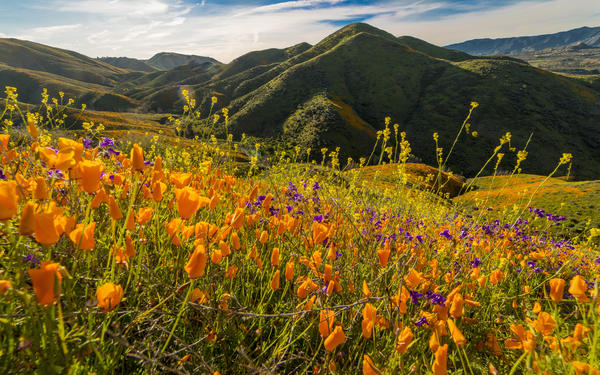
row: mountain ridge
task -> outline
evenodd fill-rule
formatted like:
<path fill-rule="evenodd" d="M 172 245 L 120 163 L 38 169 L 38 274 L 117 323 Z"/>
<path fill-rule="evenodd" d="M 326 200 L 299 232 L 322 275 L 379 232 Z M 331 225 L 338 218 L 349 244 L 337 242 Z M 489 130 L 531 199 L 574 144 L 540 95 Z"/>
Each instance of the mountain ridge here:
<path fill-rule="evenodd" d="M 485 38 L 473 39 L 458 43 L 446 45 L 445 48 L 453 49 L 474 55 L 485 55 L 508 54 L 518 53 L 577 44 L 582 43 L 595 47 L 600 47 L 600 27 L 589 27 L 586 26 L 578 28 L 551 34 L 547 34 L 504 38 Z"/>

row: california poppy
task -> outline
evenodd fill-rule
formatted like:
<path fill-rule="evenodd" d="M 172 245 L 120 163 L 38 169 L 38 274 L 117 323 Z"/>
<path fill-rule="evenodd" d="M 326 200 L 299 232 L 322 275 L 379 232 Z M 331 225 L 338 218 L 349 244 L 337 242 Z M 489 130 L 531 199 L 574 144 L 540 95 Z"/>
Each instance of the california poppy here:
<path fill-rule="evenodd" d="M 152 218 L 154 211 L 155 210 L 151 207 L 144 207 L 139 209 L 136 215 L 137 221 L 139 225 L 145 225 Z"/>
<path fill-rule="evenodd" d="M 376 320 L 377 309 L 372 304 L 368 303 L 363 307 L 362 313 L 363 319 L 361 323 L 362 336 L 366 339 L 370 339 L 372 335 L 372 331 Z"/>
<path fill-rule="evenodd" d="M 326 338 L 332 333 L 335 320 L 335 313 L 333 310 L 329 310 L 325 309 L 326 310 L 321 310 L 319 317 L 319 333 L 322 338 Z"/>
<path fill-rule="evenodd" d="M 466 340 L 464 336 L 458 327 L 457 327 L 452 319 L 448 319 L 447 322 L 450 334 L 454 342 L 459 346 L 461 346 L 466 344 Z"/>
<path fill-rule="evenodd" d="M 42 262 L 39 269 L 31 269 L 27 271 L 32 280 L 35 294 L 38 301 L 41 305 L 46 306 L 53 304 L 56 300 L 55 291 L 55 279 L 58 278 L 59 282 L 63 279 L 62 278 L 59 272 L 60 264 L 49 261 Z"/>
<path fill-rule="evenodd" d="M 134 171 L 140 171 L 144 170 L 145 166 L 144 162 L 143 149 L 138 144 L 134 144 L 131 151 L 131 166 Z"/>
<path fill-rule="evenodd" d="M 12 283 L 8 280 L 0 280 L 0 295 L 4 294 L 9 289 L 12 287 Z"/>
<path fill-rule="evenodd" d="M 49 195 L 48 188 L 45 179 L 42 177 L 37 177 L 35 181 L 35 188 L 33 194 L 33 198 L 39 200 L 44 200 L 48 199 Z"/>
<path fill-rule="evenodd" d="M 274 247 L 272 250 L 270 260 L 273 267 L 278 267 L 279 265 L 279 249 L 278 247 Z"/>
<path fill-rule="evenodd" d="M 13 217 L 17 214 L 17 206 L 19 199 L 19 195 L 17 191 L 17 182 L 12 180 L 7 181 L 0 181 L 0 220 L 5 220 L 9 219 Z"/>
<path fill-rule="evenodd" d="M 189 260 L 184 268 L 187 273 L 191 279 L 196 279 L 204 274 L 208 258 L 204 245 L 198 245 L 195 249 L 191 255 Z"/>
<path fill-rule="evenodd" d="M 90 194 L 96 192 L 100 187 L 101 180 L 101 176 L 105 168 L 103 161 L 89 160 L 85 160 L 80 162 L 78 166 L 80 177 L 80 185 L 82 190 Z"/>
<path fill-rule="evenodd" d="M 181 218 L 188 220 L 199 210 L 199 208 L 207 204 L 208 202 L 206 197 L 201 197 L 194 188 L 186 187 L 184 188 L 175 190 L 175 194 L 177 199 L 177 209 L 179 214 Z"/>
<path fill-rule="evenodd" d="M 396 344 L 396 350 L 400 353 L 404 353 L 407 351 L 408 347 L 412 341 L 413 337 L 414 337 L 411 329 L 407 325 L 402 331 L 398 337 Z"/>
<path fill-rule="evenodd" d="M 345 342 L 345 335 L 341 326 L 336 326 L 332 333 L 326 338 L 324 343 L 325 349 L 329 352 L 333 351 L 336 347 Z"/>
<path fill-rule="evenodd" d="M 452 301 L 449 312 L 452 317 L 455 318 L 459 318 L 462 316 L 463 312 L 463 298 L 461 294 L 457 293 L 452 300 Z"/>
<path fill-rule="evenodd" d="M 65 148 L 59 151 L 56 151 L 53 149 L 45 147 L 46 148 L 39 148 L 39 153 L 40 157 L 46 164 L 49 168 L 54 169 L 65 171 L 72 167 L 76 165 L 75 154 L 75 150 L 71 147 Z"/>
<path fill-rule="evenodd" d="M 84 224 L 77 224 L 76 229 L 70 232 L 69 237 L 74 244 L 80 249 L 85 251 L 89 251 L 93 249 L 95 245 L 94 234 L 96 223 L 92 222 L 84 227 Z"/>
<path fill-rule="evenodd" d="M 44 245 L 52 245 L 58 242 L 60 236 L 57 230 L 55 223 L 55 213 L 46 211 L 47 212 L 35 213 L 34 215 L 35 237 L 36 241 Z"/>
<path fill-rule="evenodd" d="M 109 211 L 110 215 L 113 220 L 119 220 L 123 218 L 123 216 L 120 208 L 118 203 L 115 199 L 113 195 L 109 195 Z"/>
<path fill-rule="evenodd" d="M 432 368 L 434 375 L 445 375 L 447 372 L 447 360 L 448 344 L 443 344 L 445 345 L 440 346 L 435 353 L 435 357 L 434 362 Z"/>
<path fill-rule="evenodd" d="M 559 302 L 562 301 L 564 293 L 565 281 L 564 279 L 558 278 L 554 278 L 549 281 L 550 287 L 550 295 L 551 299 L 555 302 Z"/>
<path fill-rule="evenodd" d="M 574 276 L 570 282 L 569 293 L 575 297 L 578 302 L 582 303 L 589 302 L 589 298 L 587 294 L 587 290 L 588 288 L 586 283 L 583 277 L 579 275 Z"/>
<path fill-rule="evenodd" d="M 365 354 L 363 357 L 363 363 L 362 361 L 363 367 L 362 366 L 363 374 L 364 375 L 377 375 L 381 372 L 374 366 L 373 362 L 369 356 Z"/>
<path fill-rule="evenodd" d="M 110 282 L 104 284 L 97 289 L 96 295 L 98 302 L 98 307 L 103 308 L 104 312 L 108 312 L 113 310 L 118 304 L 121 300 L 123 296 L 123 290 L 121 285 L 116 285 Z"/>
<path fill-rule="evenodd" d="M 274 291 L 278 289 L 279 289 L 280 277 L 280 270 L 277 270 L 274 275 L 272 279 L 270 284 L 270 288 Z"/>
<path fill-rule="evenodd" d="M 22 210 L 21 216 L 19 224 L 19 233 L 22 235 L 29 235 L 35 232 L 35 227 L 34 214 L 35 204 L 31 201 L 26 203 Z"/>
<path fill-rule="evenodd" d="M 293 257 L 291 260 L 286 263 L 285 272 L 285 277 L 287 281 L 292 281 L 294 277 L 294 265 Z"/>
<path fill-rule="evenodd" d="M 541 312 L 533 323 L 533 327 L 536 331 L 541 333 L 544 335 L 550 335 L 555 327 L 556 329 L 556 323 L 550 314 L 546 312 Z"/>

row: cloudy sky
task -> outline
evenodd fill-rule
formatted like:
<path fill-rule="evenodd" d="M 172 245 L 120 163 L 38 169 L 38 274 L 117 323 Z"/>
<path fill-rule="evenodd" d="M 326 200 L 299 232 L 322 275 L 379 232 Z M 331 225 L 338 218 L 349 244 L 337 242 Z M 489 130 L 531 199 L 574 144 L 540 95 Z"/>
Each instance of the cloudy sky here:
<path fill-rule="evenodd" d="M 121 56 L 148 58 L 158 52 L 164 51 L 211 56 L 225 63 L 251 50 L 286 47 L 304 41 L 313 44 L 346 24 L 359 21 L 369 23 L 396 35 L 411 35 L 439 45 L 443 45 L 481 37 L 502 37 L 551 33 L 583 26 L 600 26 L 600 0 L 332 0 L 87 0 L 0 0 L 0 37 L 14 37 L 72 50 L 91 56 Z"/>

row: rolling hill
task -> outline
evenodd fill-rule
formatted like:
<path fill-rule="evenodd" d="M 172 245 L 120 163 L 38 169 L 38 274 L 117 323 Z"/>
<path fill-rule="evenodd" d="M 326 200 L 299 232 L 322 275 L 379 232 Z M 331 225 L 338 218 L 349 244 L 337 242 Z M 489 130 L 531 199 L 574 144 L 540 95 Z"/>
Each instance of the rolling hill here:
<path fill-rule="evenodd" d="M 492 39 L 488 38 L 470 40 L 445 46 L 445 48 L 458 50 L 473 55 L 487 55 L 510 54 L 574 45 L 582 43 L 594 47 L 600 47 L 600 27 L 583 27 L 575 29 L 552 34 L 547 34 L 535 36 L 528 36 L 505 38 Z"/>
<path fill-rule="evenodd" d="M 224 65 L 211 59 L 180 65 L 172 69 L 149 72 L 119 68 L 91 59 L 76 58 L 73 63 L 81 65 L 96 63 L 107 81 L 91 86 L 76 79 L 58 81 L 74 86 L 84 98 L 110 94 L 125 101 L 114 108 L 106 108 L 107 100 L 101 101 L 102 109 L 92 100 L 92 108 L 100 109 L 161 113 L 179 113 L 183 106 L 182 89 L 186 88 L 196 99 L 202 115 L 208 115 L 212 96 L 219 96 L 218 108 L 227 107 L 230 111 L 230 130 L 238 138 L 242 133 L 260 138 L 268 144 L 295 144 L 316 149 L 342 147 L 341 161 L 347 156 L 356 158 L 369 155 L 385 117 L 389 116 L 406 133 L 416 159 L 431 165 L 436 164 L 432 134 L 437 131 L 444 153 L 449 150 L 472 101 L 481 104 L 472 115 L 470 130 L 478 133 L 477 137 L 462 135 L 447 166 L 456 173 L 469 177 L 477 173 L 505 133 L 511 132 L 513 152 L 506 145 L 503 151 L 506 155 L 498 169 L 510 171 L 515 159 L 515 151 L 523 148 L 532 134 L 528 148 L 529 156 L 522 166 L 528 173 L 545 174 L 551 171 L 563 152 L 574 153 L 572 172 L 577 179 L 594 179 L 600 177 L 600 91 L 591 84 L 551 73 L 512 57 L 475 57 L 463 52 L 439 47 L 409 36 L 398 37 L 366 24 L 358 23 L 344 27 L 313 46 L 305 43 L 286 48 L 250 52 Z M 182 55 L 158 54 L 164 70 Z M 28 84 L 32 93 L 45 82 L 41 77 Z M 43 72 L 31 70 L 20 74 L 41 76 Z M 0 67 L 0 84 L 6 82 Z M 18 68 L 8 67 L 11 72 Z"/>

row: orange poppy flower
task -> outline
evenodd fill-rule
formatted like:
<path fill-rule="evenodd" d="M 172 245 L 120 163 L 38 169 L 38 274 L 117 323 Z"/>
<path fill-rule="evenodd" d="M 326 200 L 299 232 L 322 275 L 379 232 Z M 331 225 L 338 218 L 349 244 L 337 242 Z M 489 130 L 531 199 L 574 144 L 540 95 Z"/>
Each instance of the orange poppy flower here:
<path fill-rule="evenodd" d="M 98 208 L 102 203 L 104 203 L 108 204 L 108 196 L 105 190 L 106 189 L 101 189 L 96 192 L 96 193 L 93 198 L 91 204 L 91 208 L 94 209 Z"/>
<path fill-rule="evenodd" d="M 152 196 L 154 201 L 159 203 L 162 199 L 162 197 L 167 188 L 166 184 L 163 183 L 159 181 L 156 181 L 152 186 Z"/>
<path fill-rule="evenodd" d="M 330 281 L 332 276 L 333 269 L 331 265 L 330 264 L 326 264 L 324 267 L 323 278 L 325 283 L 328 284 L 329 284 Z"/>
<path fill-rule="evenodd" d="M 80 248 L 81 250 L 88 251 L 92 250 L 95 245 L 94 233 L 96 224 L 97 223 L 93 222 L 84 227 L 84 224 L 77 224 L 76 229 L 70 232 L 69 237 L 76 247 Z"/>
<path fill-rule="evenodd" d="M 366 303 L 362 311 L 363 319 L 361 323 L 362 336 L 366 339 L 370 339 L 372 335 L 373 328 L 376 321 L 376 317 L 377 311 L 375 307 L 371 303 Z"/>
<path fill-rule="evenodd" d="M 495 270 L 490 274 L 490 278 L 489 279 L 490 283 L 495 285 L 502 281 L 503 277 L 503 274 L 501 270 Z"/>
<path fill-rule="evenodd" d="M 39 134 L 39 132 L 35 124 L 35 121 L 32 119 L 28 119 L 27 124 L 27 128 L 28 132 L 31 136 L 34 139 L 38 138 Z"/>
<path fill-rule="evenodd" d="M 271 256 L 270 260 L 273 267 L 278 267 L 279 265 L 279 249 L 278 247 L 274 247 L 272 250 Z"/>
<path fill-rule="evenodd" d="M 35 294 L 38 301 L 41 305 L 46 306 L 53 304 L 56 300 L 55 292 L 55 279 L 58 278 L 59 283 L 62 279 L 62 278 L 59 272 L 60 264 L 49 261 L 42 262 L 39 269 L 31 269 L 27 271 L 32 280 Z"/>
<path fill-rule="evenodd" d="M 222 252 L 220 250 L 216 250 L 212 252 L 211 257 L 211 262 L 218 265 L 219 264 L 221 263 L 223 256 Z"/>
<path fill-rule="evenodd" d="M 407 325 L 402 331 L 398 337 L 396 344 L 396 350 L 400 353 L 404 353 L 407 351 L 408 347 L 412 341 L 413 337 L 414 337 L 411 329 Z"/>
<path fill-rule="evenodd" d="M 153 215 L 154 211 L 155 210 L 151 207 L 143 207 L 145 208 L 141 208 L 137 211 L 136 218 L 139 225 L 144 225 L 150 221 Z"/>
<path fill-rule="evenodd" d="M 145 167 L 144 161 L 143 150 L 138 144 L 134 144 L 131 151 L 131 166 L 134 171 L 143 171 Z"/>
<path fill-rule="evenodd" d="M 35 188 L 33 194 L 33 198 L 39 200 L 43 200 L 48 199 L 49 195 L 48 188 L 45 179 L 42 177 L 37 177 L 35 183 Z"/>
<path fill-rule="evenodd" d="M 335 320 L 335 312 L 332 310 L 321 310 L 319 318 L 319 333 L 322 338 L 326 338 L 333 332 L 333 328 Z"/>
<path fill-rule="evenodd" d="M 336 326 L 332 333 L 326 338 L 324 343 L 325 349 L 329 352 L 333 351 L 336 347 L 345 342 L 345 335 L 341 326 Z"/>
<path fill-rule="evenodd" d="M 8 150 L 10 135 L 8 134 L 0 134 L 0 153 L 7 152 Z"/>
<path fill-rule="evenodd" d="M 570 282 L 569 293 L 575 297 L 577 301 L 581 303 L 585 303 L 590 301 L 587 292 L 588 288 L 584 278 L 580 275 L 576 275 L 576 276 L 572 278 Z"/>
<path fill-rule="evenodd" d="M 189 260 L 184 268 L 187 273 L 191 279 L 195 279 L 202 276 L 204 274 L 208 258 L 204 245 L 198 245 L 195 249 L 191 255 Z"/>
<path fill-rule="evenodd" d="M 55 223 L 55 218 L 56 214 L 53 212 L 44 212 L 40 213 L 35 213 L 34 215 L 35 237 L 36 241 L 44 245 L 52 245 L 58 242 L 60 236 L 57 230 Z"/>
<path fill-rule="evenodd" d="M 462 333 L 457 327 L 452 319 L 448 319 L 447 322 L 449 331 L 451 336 L 453 340 L 457 345 L 461 346 L 466 344 L 466 340 Z"/>
<path fill-rule="evenodd" d="M 236 233 L 238 232 L 233 232 L 231 236 L 231 245 L 233 249 L 237 251 L 241 249 L 241 242 L 238 234 Z"/>
<path fill-rule="evenodd" d="M 208 295 L 204 292 L 197 288 L 194 288 L 191 293 L 190 296 L 190 302 L 195 303 L 202 304 L 208 301 Z"/>
<path fill-rule="evenodd" d="M 555 327 L 556 329 L 556 323 L 550 314 L 546 312 L 541 312 L 533 323 L 533 327 L 536 331 L 541 333 L 544 335 L 550 335 Z"/>
<path fill-rule="evenodd" d="M 306 298 L 308 295 L 310 293 L 318 288 L 318 285 L 308 278 L 298 287 L 297 292 L 297 296 L 302 299 Z"/>
<path fill-rule="evenodd" d="M 237 208 L 231 220 L 231 226 L 236 229 L 240 229 L 244 222 L 244 216 L 245 218 L 244 210 L 241 208 Z"/>
<path fill-rule="evenodd" d="M 387 264 L 389 257 L 390 253 L 389 242 L 386 242 L 385 248 L 382 250 L 377 250 L 377 254 L 380 267 L 385 268 Z"/>
<path fill-rule="evenodd" d="M 19 233 L 22 235 L 29 235 L 35 232 L 35 227 L 34 214 L 35 204 L 32 202 L 27 202 L 23 208 L 19 224 Z"/>
<path fill-rule="evenodd" d="M 188 187 L 183 188 L 175 190 L 175 194 L 177 199 L 177 209 L 179 214 L 181 218 L 188 220 L 203 206 L 207 205 L 209 201 L 208 198 L 200 196 L 195 189 Z"/>
<path fill-rule="evenodd" d="M 444 344 L 437 349 L 435 353 L 435 357 L 432 369 L 434 375 L 445 375 L 447 372 L 447 361 L 448 345 Z"/>
<path fill-rule="evenodd" d="M 97 289 L 96 295 L 98 302 L 98 307 L 103 309 L 105 313 L 113 310 L 118 304 L 121 300 L 123 296 L 123 290 L 121 285 L 116 285 L 110 282 L 104 284 Z"/>
<path fill-rule="evenodd" d="M 16 181 L 11 180 L 9 181 L 0 181 L 0 220 L 6 220 L 11 218 L 16 215 L 18 210 L 17 206 L 20 197 L 17 190 L 18 186 Z"/>
<path fill-rule="evenodd" d="M 0 295 L 1 295 L 7 292 L 7 290 L 11 288 L 12 287 L 12 283 L 8 280 L 0 280 Z"/>
<path fill-rule="evenodd" d="M 57 152 L 53 149 L 44 147 L 44 148 L 38 148 L 40 157 L 46 164 L 50 169 L 58 169 L 63 171 L 67 171 L 70 168 L 76 165 L 75 154 L 74 148 L 70 147 L 65 148 Z"/>
<path fill-rule="evenodd" d="M 426 280 L 425 279 L 422 273 L 412 269 L 410 273 L 406 275 L 404 279 L 408 288 L 412 290 L 413 290 L 421 283 Z"/>
<path fill-rule="evenodd" d="M 463 299 L 462 294 L 458 293 L 453 297 L 452 302 L 449 311 L 450 315 L 454 318 L 460 318 L 463 314 Z"/>
<path fill-rule="evenodd" d="M 550 287 L 550 295 L 551 299 L 555 302 L 559 302 L 563 299 L 565 283 L 566 283 L 564 279 L 558 278 L 554 278 L 549 281 Z"/>
<path fill-rule="evenodd" d="M 274 275 L 272 279 L 270 284 L 270 288 L 275 291 L 275 290 L 279 289 L 280 277 L 280 270 L 277 270 Z"/>
<path fill-rule="evenodd" d="M 170 182 L 176 186 L 178 188 L 183 188 L 190 184 L 192 178 L 192 174 L 191 173 L 179 172 L 175 172 L 170 175 Z"/>
<path fill-rule="evenodd" d="M 314 245 L 322 243 L 327 237 L 329 232 L 329 228 L 324 224 L 316 222 L 313 222 L 312 227 L 312 237 L 313 243 Z"/>
<path fill-rule="evenodd" d="M 83 160 L 82 157 L 84 146 L 82 143 L 68 138 L 64 138 L 60 137 L 62 138 L 58 138 L 58 142 L 59 150 L 63 150 L 65 149 L 72 148 L 74 151 L 74 157 L 77 162 L 81 162 Z"/>
<path fill-rule="evenodd" d="M 96 192 L 100 187 L 101 180 L 101 176 L 105 168 L 105 164 L 101 161 L 91 160 L 85 160 L 80 162 L 78 167 L 80 176 L 81 177 L 80 184 L 82 190 L 90 194 Z"/>
<path fill-rule="evenodd" d="M 123 218 L 123 216 L 120 208 L 118 204 L 113 195 L 109 195 L 109 211 L 110 215 L 113 220 L 119 220 Z"/>
<path fill-rule="evenodd" d="M 363 375 L 376 375 L 380 374 L 380 370 L 373 364 L 373 362 L 369 356 L 365 354 L 363 358 L 363 368 L 362 366 Z"/>
<path fill-rule="evenodd" d="M 259 240 L 259 241 L 261 244 L 265 244 L 268 240 L 269 236 L 267 231 L 263 230 L 260 235 Z"/>
<path fill-rule="evenodd" d="M 285 273 L 285 277 L 287 281 L 292 281 L 294 277 L 294 266 L 295 264 L 292 257 L 292 259 L 286 263 Z"/>

